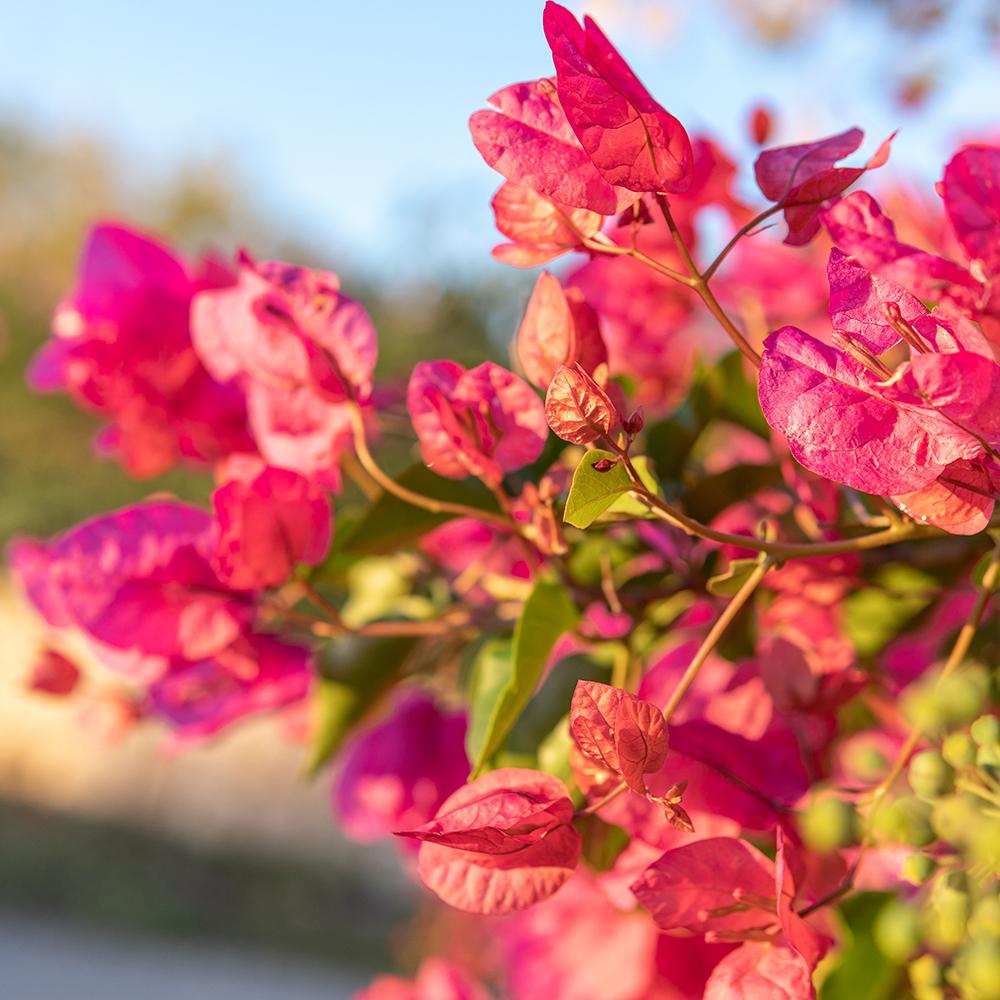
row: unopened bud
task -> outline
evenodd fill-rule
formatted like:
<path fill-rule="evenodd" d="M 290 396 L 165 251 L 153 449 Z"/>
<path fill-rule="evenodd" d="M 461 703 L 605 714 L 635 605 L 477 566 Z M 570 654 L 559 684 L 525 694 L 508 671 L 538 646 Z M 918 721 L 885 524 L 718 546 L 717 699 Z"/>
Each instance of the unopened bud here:
<path fill-rule="evenodd" d="M 616 460 L 604 458 L 596 462 L 592 463 L 592 468 L 599 473 L 605 473 L 611 470 L 617 464 Z"/>
<path fill-rule="evenodd" d="M 642 407 L 635 410 L 630 416 L 623 421 L 623 428 L 630 437 L 633 437 L 640 433 L 644 427 L 645 422 Z"/>

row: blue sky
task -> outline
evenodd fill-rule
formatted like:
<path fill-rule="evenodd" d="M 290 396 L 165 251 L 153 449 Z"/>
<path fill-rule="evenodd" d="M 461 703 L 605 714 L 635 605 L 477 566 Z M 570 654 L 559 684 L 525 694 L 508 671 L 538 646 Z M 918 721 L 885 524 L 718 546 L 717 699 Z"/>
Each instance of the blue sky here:
<path fill-rule="evenodd" d="M 488 249 L 495 240 L 487 201 L 499 180 L 479 159 L 468 138 L 466 120 L 488 94 L 508 83 L 552 72 L 540 25 L 541 0 L 493 2 L 302 2 L 152 2 L 41 0 L 23 5 L 0 0 L 0 113 L 51 131 L 83 130 L 107 137 L 121 153 L 126 176 L 160 170 L 182 157 L 225 154 L 293 236 L 300 233 L 376 270 L 489 267 Z M 928 183 L 938 175 L 957 135 L 1000 122 L 1000 57 L 984 47 L 970 18 L 957 18 L 949 30 L 921 43 L 890 37 L 869 4 L 849 4 L 818 20 L 809 38 L 792 52 L 768 51 L 750 43 L 721 0 L 666 3 L 667 21 L 674 26 L 666 35 L 613 22 L 605 25 L 656 96 L 692 130 L 709 129 L 739 153 L 746 178 L 753 156 L 744 139 L 746 111 L 761 98 L 782 110 L 782 141 L 812 138 L 856 124 L 867 129 L 870 151 L 893 127 L 902 127 L 890 169 L 921 173 Z M 888 98 L 886 63 L 916 67 L 926 64 L 947 68 L 947 80 L 921 117 L 901 113 Z M 414 235 L 425 234 L 414 256 Z"/>

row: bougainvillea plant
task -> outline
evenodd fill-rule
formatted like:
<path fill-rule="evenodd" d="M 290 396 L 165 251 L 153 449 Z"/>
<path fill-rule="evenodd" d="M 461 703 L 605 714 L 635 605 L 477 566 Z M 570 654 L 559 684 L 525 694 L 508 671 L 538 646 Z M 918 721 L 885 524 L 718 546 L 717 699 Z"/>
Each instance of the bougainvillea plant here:
<path fill-rule="evenodd" d="M 944 168 L 939 209 L 889 188 L 895 220 L 855 184 L 889 159 L 889 139 L 861 166 L 842 165 L 863 143 L 861 130 L 760 152 L 753 169 L 763 207 L 749 206 L 736 190 L 737 167 L 711 138 L 691 135 L 646 89 L 597 25 L 549 2 L 543 18 L 555 74 L 501 88 L 471 119 L 472 142 L 504 180 L 493 201 L 503 263 L 541 270 L 516 337 L 512 365 L 420 362 L 404 392 L 375 392 L 376 329 L 333 274 L 241 255 L 232 265 L 187 261 L 132 228 L 98 225 L 85 247 L 77 286 L 56 311 L 52 337 L 30 372 L 36 387 L 63 390 L 106 421 L 99 445 L 140 477 L 182 462 L 203 464 L 217 482 L 209 510 L 161 497 L 88 521 L 49 541 L 17 540 L 9 561 L 52 636 L 30 682 L 48 695 L 91 698 L 113 690 L 129 720 L 164 724 L 177 742 L 205 739 L 255 714 L 309 707 L 308 770 L 332 775 L 334 811 L 351 837 L 395 837 L 404 866 L 458 915 L 414 979 L 378 978 L 365 1000 L 648 1000 L 798 1000 L 816 995 L 1000 998 L 1000 724 L 997 713 L 1000 437 L 1000 146 L 964 144 Z M 391 475 L 372 451 L 405 394 L 414 464 Z M 110 675 L 81 674 L 65 641 L 82 639 Z M 715 254 L 704 245 L 723 219 L 730 237 Z"/>

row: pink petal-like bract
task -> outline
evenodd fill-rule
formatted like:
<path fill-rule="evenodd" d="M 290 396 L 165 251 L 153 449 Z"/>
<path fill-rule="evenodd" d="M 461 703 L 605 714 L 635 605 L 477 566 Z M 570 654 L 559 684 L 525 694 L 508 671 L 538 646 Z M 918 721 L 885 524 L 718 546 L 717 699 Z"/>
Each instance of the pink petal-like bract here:
<path fill-rule="evenodd" d="M 774 865 L 766 856 L 743 840 L 727 837 L 715 837 L 690 843 L 667 852 L 644 872 L 632 885 L 632 891 L 641 905 L 648 910 L 661 930 L 685 929 L 702 933 L 713 930 L 739 932 L 767 926 L 775 920 L 775 908 L 763 911 L 758 907 L 741 908 L 733 905 L 748 895 L 756 899 L 773 901 L 775 890 Z"/>
<path fill-rule="evenodd" d="M 796 246 L 807 244 L 820 229 L 818 215 L 824 203 L 836 198 L 867 171 L 882 166 L 888 159 L 892 136 L 884 142 L 865 165 L 851 168 L 835 167 L 836 163 L 856 150 L 865 136 L 860 129 L 852 128 L 838 135 L 814 142 L 764 150 L 755 161 L 755 177 L 762 192 L 769 200 L 783 204 L 788 233 L 785 242 Z"/>
<path fill-rule="evenodd" d="M 761 942 L 746 942 L 739 948 L 722 959 L 713 971 L 705 987 L 704 1000 L 812 1000 L 815 996 L 810 971 L 802 958 L 786 946 Z"/>
<path fill-rule="evenodd" d="M 492 253 L 499 261 L 521 267 L 533 267 L 547 262 L 581 246 L 584 240 L 594 236 L 599 230 L 603 221 L 603 216 L 588 210 L 563 205 L 527 187 L 507 182 L 498 190 L 491 203 L 497 229 L 513 242 L 496 246 Z"/>
<path fill-rule="evenodd" d="M 208 464 L 232 452 L 252 450 L 244 398 L 238 387 L 213 379 L 194 351 L 189 324 L 191 299 L 200 291 L 226 285 L 231 277 L 220 268 L 190 268 L 169 250 L 146 235 L 122 226 L 106 224 L 97 226 L 90 232 L 81 257 L 76 288 L 57 308 L 52 323 L 53 337 L 42 349 L 29 370 L 29 382 L 40 391 L 66 390 L 79 405 L 111 421 L 100 437 L 101 449 L 118 454 L 131 475 L 146 477 L 161 473 L 182 459 Z"/>
<path fill-rule="evenodd" d="M 573 805 L 561 780 L 541 772 L 516 768 L 504 768 L 489 773 L 457 791 L 445 801 L 434 820 L 401 835 L 422 841 L 417 870 L 427 886 L 446 902 L 460 910 L 493 915 L 522 909 L 553 895 L 576 869 L 582 842 L 573 825 Z"/>
<path fill-rule="evenodd" d="M 233 479 L 220 486 L 212 496 L 219 530 L 216 564 L 220 577 L 236 590 L 249 590 L 277 586 L 288 579 L 297 563 L 318 564 L 326 555 L 332 537 L 332 512 L 330 503 L 324 491 L 302 475 L 285 469 L 267 467 L 249 480 Z"/>
<path fill-rule="evenodd" d="M 470 769 L 464 747 L 466 721 L 464 712 L 445 712 L 428 693 L 413 691 L 400 698 L 388 717 L 358 734 L 344 750 L 333 792 L 333 803 L 343 828 L 355 840 L 370 841 L 399 829 L 420 826 L 432 820 L 447 797 L 464 784 Z"/>
<path fill-rule="evenodd" d="M 553 375 L 548 387 L 545 403 L 545 416 L 551 429 L 562 439 L 577 444 L 587 444 L 608 436 L 619 421 L 616 407 L 606 392 L 584 369 L 578 362 L 570 366 L 560 366 Z"/>
<path fill-rule="evenodd" d="M 583 28 L 567 9 L 549 0 L 542 18 L 557 74 L 558 95 L 567 120 L 591 160 L 609 183 L 634 192 L 684 192 L 690 187 L 693 156 L 691 142 L 681 123 L 656 102 L 594 21 L 585 16 Z"/>
<path fill-rule="evenodd" d="M 962 148 L 947 165 L 941 185 L 946 212 L 959 242 L 972 261 L 980 261 L 987 275 L 1000 276 L 1000 147 L 971 144 Z"/>
<path fill-rule="evenodd" d="M 414 980 L 407 980 L 391 975 L 377 976 L 366 989 L 354 995 L 353 1000 L 491 1000 L 490 995 L 457 966 L 441 958 L 431 957 L 424 959 Z"/>
<path fill-rule="evenodd" d="M 621 689 L 591 681 L 578 681 L 570 707 L 570 732 L 582 752 L 605 768 L 622 776 L 630 788 L 639 794 L 646 794 L 645 775 L 659 770 L 666 758 L 669 744 L 666 724 L 659 708 Z"/>
<path fill-rule="evenodd" d="M 516 343 L 518 359 L 529 381 L 543 389 L 547 388 L 558 367 L 579 361 L 582 367 L 590 373 L 607 361 L 607 351 L 600 333 L 597 317 L 578 289 L 564 290 L 557 279 L 546 271 L 539 276 L 518 331 Z"/>
<path fill-rule="evenodd" d="M 578 141 L 560 104 L 554 79 L 544 79 L 515 84 L 498 91 L 487 100 L 492 109 L 475 112 L 469 122 L 474 144 L 486 162 L 509 181 L 565 205 L 607 215 L 618 213 L 635 200 L 635 194 L 612 186 L 601 174 Z"/>
<path fill-rule="evenodd" d="M 870 493 L 886 495 L 911 492 L 929 485 L 955 460 L 976 458 L 984 451 L 981 442 L 933 409 L 888 399 L 876 375 L 858 361 L 790 326 L 771 335 L 766 341 L 759 379 L 759 395 L 764 415 L 773 428 L 786 435 L 793 455 L 803 466 L 820 475 Z"/>
<path fill-rule="evenodd" d="M 423 458 L 427 466 L 442 476 L 459 479 L 474 475 L 497 484 L 504 474 L 529 464 L 539 456 L 547 436 L 544 407 L 536 394 L 521 378 L 490 361 L 468 370 L 453 361 L 418 362 L 410 378 L 407 394 L 407 407 L 421 446 Z"/>

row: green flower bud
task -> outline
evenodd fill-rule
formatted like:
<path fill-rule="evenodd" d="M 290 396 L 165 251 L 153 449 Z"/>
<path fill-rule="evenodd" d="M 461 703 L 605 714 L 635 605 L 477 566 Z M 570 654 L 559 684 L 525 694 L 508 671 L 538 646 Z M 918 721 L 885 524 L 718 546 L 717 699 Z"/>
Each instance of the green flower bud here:
<path fill-rule="evenodd" d="M 964 874 L 960 872 L 951 872 L 937 880 L 933 885 L 922 914 L 927 940 L 937 950 L 952 952 L 962 945 L 967 936 L 967 923 L 970 915 L 971 907 Z"/>
<path fill-rule="evenodd" d="M 970 936 L 988 936 L 1000 939 L 1000 899 L 994 895 L 986 895 L 977 902 L 974 908 L 968 924 L 968 928 Z"/>
<path fill-rule="evenodd" d="M 806 844 L 818 852 L 829 853 L 837 849 L 849 846 L 857 842 L 859 838 L 859 822 L 855 807 L 850 803 L 835 797 L 826 797 L 813 800 L 799 818 L 799 830 Z"/>
<path fill-rule="evenodd" d="M 955 794 L 940 799 L 934 803 L 931 821 L 933 829 L 937 836 L 951 844 L 963 844 L 972 829 L 980 820 L 980 811 L 976 802 L 971 796 Z"/>
<path fill-rule="evenodd" d="M 876 782 L 886 775 L 890 767 L 890 762 L 883 752 L 872 746 L 855 746 L 847 753 L 845 762 L 848 769 L 855 774 L 864 782 Z"/>
<path fill-rule="evenodd" d="M 907 857 L 903 864 L 901 873 L 904 880 L 914 885 L 922 885 L 937 871 L 937 862 L 928 855 L 916 852 Z"/>
<path fill-rule="evenodd" d="M 906 962 L 921 948 L 922 938 L 920 913 L 915 909 L 899 900 L 892 900 L 878 913 L 873 928 L 873 938 L 880 951 L 888 958 L 897 963 Z"/>
<path fill-rule="evenodd" d="M 907 844 L 917 847 L 923 847 L 933 843 L 936 838 L 930 822 L 931 810 L 929 805 L 914 796 L 900 796 L 884 805 L 875 815 L 873 834 L 878 842 L 887 843 Z"/>
<path fill-rule="evenodd" d="M 1000 744 L 1000 719 L 991 715 L 983 715 L 976 719 L 970 727 L 970 734 L 975 743 L 982 747 L 994 747 Z"/>
<path fill-rule="evenodd" d="M 962 985 L 968 988 L 969 994 L 980 1000 L 1000 1000 L 1000 939 L 981 937 L 970 940 L 963 949 L 957 963 L 962 979 Z"/>
<path fill-rule="evenodd" d="M 987 770 L 995 776 L 997 771 L 1000 770 L 1000 746 L 988 745 L 978 747 L 976 758 L 976 763 L 979 768 Z"/>
<path fill-rule="evenodd" d="M 944 979 L 941 965 L 937 958 L 929 954 L 925 954 L 910 962 L 908 966 L 909 979 L 914 992 L 936 988 L 941 989 L 944 985 Z"/>
<path fill-rule="evenodd" d="M 954 726 L 962 726 L 972 721 L 984 708 L 989 692 L 990 676 L 984 667 L 976 665 L 948 677 L 935 686 L 933 693 L 947 722 Z"/>
<path fill-rule="evenodd" d="M 974 766 L 976 758 L 976 747 L 969 735 L 961 730 L 948 735 L 943 741 L 941 751 L 942 756 L 946 762 L 956 769 L 961 769 Z"/>
<path fill-rule="evenodd" d="M 915 755 L 910 762 L 908 770 L 908 780 L 913 791 L 922 798 L 930 800 L 936 799 L 950 791 L 953 786 L 953 771 L 937 750 L 925 750 Z"/>

